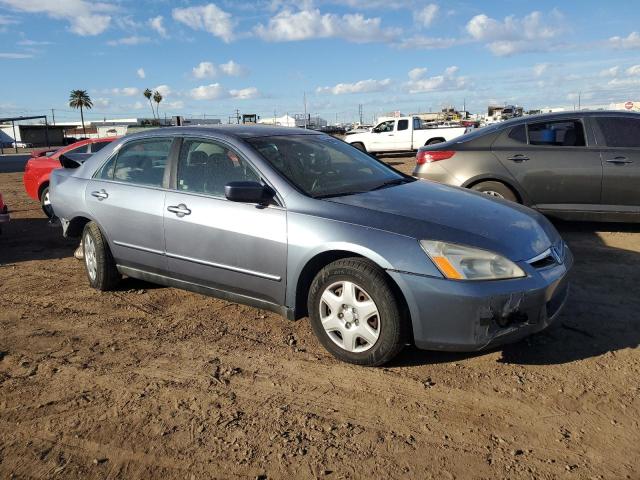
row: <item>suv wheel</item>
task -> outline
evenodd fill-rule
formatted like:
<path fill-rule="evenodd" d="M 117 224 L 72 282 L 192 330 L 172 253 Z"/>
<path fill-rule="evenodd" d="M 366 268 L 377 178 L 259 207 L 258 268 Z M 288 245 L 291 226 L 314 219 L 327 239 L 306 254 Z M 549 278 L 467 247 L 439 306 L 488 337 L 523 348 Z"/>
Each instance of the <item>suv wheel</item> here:
<path fill-rule="evenodd" d="M 109 248 L 108 243 L 95 222 L 90 222 L 86 224 L 83 232 L 82 241 L 84 261 L 90 285 L 97 290 L 106 291 L 114 289 L 121 277 L 117 269 Z"/>
<path fill-rule="evenodd" d="M 388 362 L 400 352 L 406 341 L 407 326 L 396 297 L 382 271 L 370 261 L 360 258 L 348 258 L 335 261 L 322 269 L 311 284 L 308 301 L 311 324 L 315 334 L 324 347 L 335 357 L 346 362 L 369 366 L 378 366 Z"/>

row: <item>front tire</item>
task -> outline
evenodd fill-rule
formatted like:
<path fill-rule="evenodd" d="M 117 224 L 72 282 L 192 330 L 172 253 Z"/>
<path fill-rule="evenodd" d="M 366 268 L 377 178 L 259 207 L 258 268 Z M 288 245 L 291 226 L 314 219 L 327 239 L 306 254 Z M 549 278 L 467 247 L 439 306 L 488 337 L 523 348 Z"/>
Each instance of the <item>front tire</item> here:
<path fill-rule="evenodd" d="M 362 142 L 355 142 L 351 144 L 354 147 L 366 153 L 367 151 L 366 147 L 365 146 Z"/>
<path fill-rule="evenodd" d="M 370 261 L 360 258 L 347 258 L 333 262 L 322 269 L 313 280 L 308 297 L 308 309 L 312 328 L 320 343 L 337 359 L 354 364 L 368 366 L 377 366 L 387 363 L 399 353 L 406 343 L 408 328 L 406 319 L 390 285 L 382 270 Z"/>
<path fill-rule="evenodd" d="M 50 201 L 49 186 L 46 186 L 42 191 L 40 197 L 41 207 L 47 218 L 51 219 L 54 215 L 53 208 Z"/>
<path fill-rule="evenodd" d="M 117 269 L 106 239 L 95 222 L 88 222 L 84 229 L 82 239 L 84 259 L 87 275 L 91 287 L 101 291 L 106 291 L 113 290 L 120 280 L 121 276 Z"/>

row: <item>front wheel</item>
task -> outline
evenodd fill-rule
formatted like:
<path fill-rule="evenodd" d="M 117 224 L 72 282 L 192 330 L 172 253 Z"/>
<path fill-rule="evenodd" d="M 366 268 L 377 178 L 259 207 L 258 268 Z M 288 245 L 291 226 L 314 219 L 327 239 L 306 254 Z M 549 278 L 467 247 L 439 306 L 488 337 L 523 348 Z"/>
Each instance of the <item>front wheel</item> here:
<path fill-rule="evenodd" d="M 88 279 L 91 287 L 102 291 L 106 291 L 114 289 L 121 277 L 111 253 L 106 239 L 95 222 L 90 222 L 86 224 L 83 232 L 82 241 L 83 255 Z"/>
<path fill-rule="evenodd" d="M 308 299 L 308 309 L 312 327 L 316 336 L 324 347 L 337 359 L 350 363 L 368 366 L 377 366 L 387 363 L 401 351 L 407 340 L 407 321 L 384 273 L 374 264 L 363 258 L 348 258 L 335 261 L 322 269 L 315 278 L 311 286 Z"/>
<path fill-rule="evenodd" d="M 367 151 L 367 150 L 364 144 L 360 142 L 355 142 L 351 144 L 354 147 L 366 153 Z"/>

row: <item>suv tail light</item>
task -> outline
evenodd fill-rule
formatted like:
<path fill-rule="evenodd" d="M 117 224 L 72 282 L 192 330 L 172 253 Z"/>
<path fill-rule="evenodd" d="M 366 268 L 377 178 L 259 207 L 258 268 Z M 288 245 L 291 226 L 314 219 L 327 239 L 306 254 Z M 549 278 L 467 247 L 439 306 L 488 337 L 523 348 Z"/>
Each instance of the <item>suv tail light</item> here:
<path fill-rule="evenodd" d="M 426 163 L 430 163 L 441 160 L 448 159 L 454 156 L 456 152 L 454 151 L 421 150 L 417 152 L 416 161 L 417 165 L 422 165 Z"/>

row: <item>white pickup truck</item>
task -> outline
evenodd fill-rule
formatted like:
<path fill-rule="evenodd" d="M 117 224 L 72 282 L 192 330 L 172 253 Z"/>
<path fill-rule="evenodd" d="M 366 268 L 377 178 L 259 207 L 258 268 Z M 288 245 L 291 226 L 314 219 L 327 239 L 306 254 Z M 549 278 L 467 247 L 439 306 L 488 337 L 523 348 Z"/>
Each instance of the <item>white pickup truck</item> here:
<path fill-rule="evenodd" d="M 385 119 L 368 132 L 356 133 L 346 136 L 345 141 L 366 152 L 376 153 L 415 151 L 420 147 L 450 140 L 466 133 L 471 127 L 425 127 L 419 117 L 400 117 L 391 119 Z"/>

